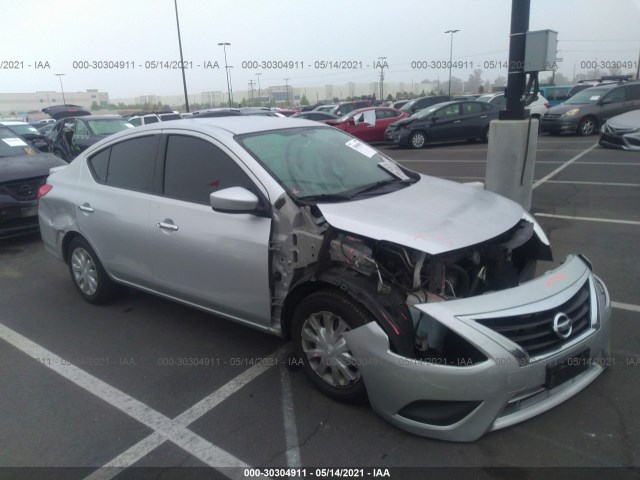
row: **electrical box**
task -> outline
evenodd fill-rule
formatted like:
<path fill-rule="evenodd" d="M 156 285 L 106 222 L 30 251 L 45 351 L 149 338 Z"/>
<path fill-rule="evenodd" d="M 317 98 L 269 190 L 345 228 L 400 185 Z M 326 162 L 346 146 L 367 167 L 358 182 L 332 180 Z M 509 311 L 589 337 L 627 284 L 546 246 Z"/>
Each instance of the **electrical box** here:
<path fill-rule="evenodd" d="M 525 61 L 525 72 L 549 71 L 554 69 L 556 61 L 557 39 L 558 32 L 551 30 L 540 30 L 538 31 L 527 31 L 526 36 Z"/>

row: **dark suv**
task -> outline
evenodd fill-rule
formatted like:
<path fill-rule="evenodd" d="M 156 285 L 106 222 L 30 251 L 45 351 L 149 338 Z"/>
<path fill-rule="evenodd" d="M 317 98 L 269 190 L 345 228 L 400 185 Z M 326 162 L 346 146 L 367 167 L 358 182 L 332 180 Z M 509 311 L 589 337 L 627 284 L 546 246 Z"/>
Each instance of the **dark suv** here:
<path fill-rule="evenodd" d="M 357 109 L 364 108 L 372 106 L 372 102 L 369 100 L 357 100 L 359 101 L 342 102 L 332 109 L 330 113 L 332 113 L 339 117 L 347 114 Z"/>
<path fill-rule="evenodd" d="M 553 134 L 558 134 L 566 132 L 575 133 L 579 135 L 590 135 L 596 133 L 606 120 L 616 115 L 640 108 L 640 82 L 621 82 L 619 83 L 602 85 L 584 89 L 565 101 L 563 104 L 551 107 L 541 118 L 541 131 Z"/>

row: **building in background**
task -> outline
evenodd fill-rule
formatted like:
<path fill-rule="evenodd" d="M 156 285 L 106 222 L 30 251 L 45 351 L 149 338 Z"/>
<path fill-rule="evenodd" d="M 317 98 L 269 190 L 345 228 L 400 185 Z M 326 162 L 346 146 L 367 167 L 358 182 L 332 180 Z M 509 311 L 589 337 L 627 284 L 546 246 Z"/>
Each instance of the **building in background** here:
<path fill-rule="evenodd" d="M 62 92 L 50 91 L 37 91 L 33 93 L 0 93 L 0 117 L 29 118 L 46 118 L 47 116 L 40 111 L 44 108 L 65 103 L 79 105 L 89 110 L 102 106 L 104 107 L 110 103 L 108 92 L 101 92 L 96 89 L 88 89 L 83 92 L 64 91 L 64 102 Z"/>

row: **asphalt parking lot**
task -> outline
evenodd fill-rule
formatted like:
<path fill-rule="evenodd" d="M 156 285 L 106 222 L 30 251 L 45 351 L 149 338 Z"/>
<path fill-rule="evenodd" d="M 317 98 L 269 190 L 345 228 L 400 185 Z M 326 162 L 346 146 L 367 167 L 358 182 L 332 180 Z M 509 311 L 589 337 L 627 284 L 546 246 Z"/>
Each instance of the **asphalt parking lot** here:
<path fill-rule="evenodd" d="M 302 466 L 325 467 L 411 467 L 415 470 L 392 471 L 392 478 L 425 478 L 424 467 L 476 467 L 473 478 L 515 478 L 493 467 L 628 467 L 608 470 L 605 478 L 634 478 L 640 466 L 638 395 L 640 388 L 640 209 L 640 154 L 595 147 L 596 138 L 543 136 L 539 138 L 532 209 L 552 240 L 555 262 L 542 267 L 550 270 L 570 253 L 581 252 L 589 258 L 609 288 L 614 305 L 611 367 L 584 391 L 550 411 L 521 424 L 488 434 L 472 444 L 447 443 L 414 436 L 387 424 L 367 406 L 351 406 L 332 401 L 315 390 L 289 358 L 290 345 L 276 338 L 146 294 L 130 291 L 110 305 L 95 307 L 84 302 L 75 291 L 65 266 L 44 251 L 38 235 L 0 241 L 0 467 L 64 467 L 64 478 L 135 478 L 135 467 L 155 467 L 158 478 L 182 478 L 185 471 L 171 467 L 204 467 L 190 470 L 189 478 L 244 478 L 244 468 Z M 386 146 L 378 147 L 415 171 L 458 181 L 484 181 L 487 145 L 464 143 L 415 151 Z M 52 475 L 50 469 L 8 470 L 3 472 L 25 478 Z M 582 478 L 591 478 L 588 470 L 580 470 Z"/>

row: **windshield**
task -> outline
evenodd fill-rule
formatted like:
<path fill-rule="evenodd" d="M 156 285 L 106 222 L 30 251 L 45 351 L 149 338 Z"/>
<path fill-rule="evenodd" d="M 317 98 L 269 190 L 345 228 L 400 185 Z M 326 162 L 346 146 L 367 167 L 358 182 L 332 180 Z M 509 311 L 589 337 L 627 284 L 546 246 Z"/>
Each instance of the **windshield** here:
<path fill-rule="evenodd" d="M 33 147 L 22 139 L 18 137 L 16 133 L 7 128 L 0 128 L 0 157 L 5 157 L 23 155 L 36 155 L 37 153 Z"/>
<path fill-rule="evenodd" d="M 106 119 L 102 120 L 90 120 L 86 122 L 94 135 L 109 135 L 124 130 L 128 128 L 134 128 L 132 124 L 122 119 L 111 119 L 107 120 Z"/>
<path fill-rule="evenodd" d="M 433 113 L 439 110 L 441 108 L 438 106 L 433 106 L 420 110 L 412 115 L 411 114 L 411 118 L 416 119 L 424 119 L 430 117 L 432 113 Z"/>
<path fill-rule="evenodd" d="M 327 197 L 351 194 L 355 191 L 377 185 L 401 183 L 410 179 L 411 172 L 406 173 L 397 164 L 368 145 L 334 128 L 308 127 L 255 133 L 236 137 L 241 146 L 266 167 L 271 174 L 294 198 L 311 200 L 311 197 Z M 346 200 L 349 198 L 336 198 L 333 200 Z M 325 198 L 328 202 L 333 199 Z"/>
<path fill-rule="evenodd" d="M 597 102 L 601 97 L 607 93 L 611 89 L 607 88 L 594 87 L 592 88 L 588 88 L 579 92 L 564 102 L 565 105 L 586 104 L 593 104 Z"/>
<path fill-rule="evenodd" d="M 400 106 L 400 110 L 406 113 L 411 114 L 412 110 L 412 106 L 416 103 L 417 99 L 413 99 L 406 103 L 401 107 Z"/>
<path fill-rule="evenodd" d="M 26 135 L 38 135 L 40 134 L 38 130 L 32 126 L 27 124 L 17 124 L 8 126 L 9 129 L 21 136 Z"/>

